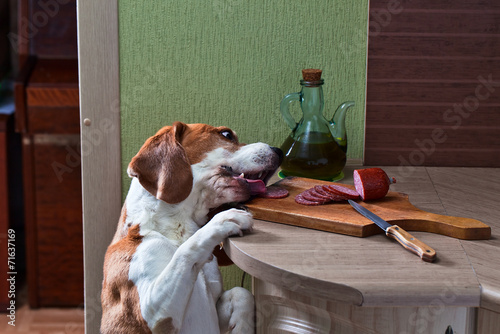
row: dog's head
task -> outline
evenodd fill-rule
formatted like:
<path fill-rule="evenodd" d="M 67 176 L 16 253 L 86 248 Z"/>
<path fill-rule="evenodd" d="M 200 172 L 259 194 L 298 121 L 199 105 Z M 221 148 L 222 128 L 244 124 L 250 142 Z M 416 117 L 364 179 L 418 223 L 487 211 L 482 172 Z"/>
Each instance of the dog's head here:
<path fill-rule="evenodd" d="M 145 142 L 137 155 L 133 158 L 128 167 L 129 176 L 136 177 L 144 188 L 150 193 L 166 203 L 175 204 L 183 201 L 189 196 L 193 189 L 204 193 L 204 205 L 209 208 L 213 208 L 225 203 L 246 201 L 253 194 L 265 191 L 265 184 L 279 166 L 283 155 L 280 150 L 263 143 L 241 144 L 233 131 L 226 127 L 215 127 L 203 124 L 185 124 L 177 121 L 171 126 L 167 126 L 163 128 Z"/>

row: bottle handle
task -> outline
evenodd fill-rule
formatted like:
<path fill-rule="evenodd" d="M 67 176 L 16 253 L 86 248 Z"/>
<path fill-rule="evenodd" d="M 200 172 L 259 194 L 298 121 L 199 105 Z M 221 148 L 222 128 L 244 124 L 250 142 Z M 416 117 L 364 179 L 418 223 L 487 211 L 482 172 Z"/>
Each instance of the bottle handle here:
<path fill-rule="evenodd" d="M 289 109 L 290 103 L 294 101 L 300 101 L 301 99 L 301 94 L 297 92 L 298 93 L 292 93 L 285 96 L 282 100 L 280 104 L 280 107 L 281 113 L 288 126 L 293 130 L 294 130 L 297 125 L 297 123 L 294 119 L 292 115 L 290 114 Z"/>

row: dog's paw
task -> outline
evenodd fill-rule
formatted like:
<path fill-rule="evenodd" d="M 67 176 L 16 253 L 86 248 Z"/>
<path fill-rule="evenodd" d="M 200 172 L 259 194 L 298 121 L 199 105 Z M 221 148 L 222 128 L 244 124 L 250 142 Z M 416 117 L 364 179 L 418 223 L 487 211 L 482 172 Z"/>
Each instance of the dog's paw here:
<path fill-rule="evenodd" d="M 229 209 L 229 210 L 221 212 L 215 215 L 207 225 L 215 229 L 222 239 L 221 241 L 227 237 L 234 235 L 243 235 L 243 231 L 247 230 L 251 230 L 253 226 L 253 219 L 252 214 L 244 210 L 236 209 Z"/>
<path fill-rule="evenodd" d="M 222 333 L 242 334 L 251 333 L 253 334 L 255 329 L 255 304 L 253 295 L 246 289 L 240 287 L 236 287 L 224 292 L 220 297 L 216 304 L 219 321 L 219 326 Z"/>
<path fill-rule="evenodd" d="M 217 214 L 204 226 L 191 237 L 181 246 L 191 257 L 195 261 L 197 268 L 200 268 L 201 266 L 212 258 L 212 253 L 215 247 L 225 240 L 227 237 L 235 235 L 243 235 L 243 231 L 252 229 L 253 223 L 252 214 L 246 211 L 237 209 L 231 209 Z"/>

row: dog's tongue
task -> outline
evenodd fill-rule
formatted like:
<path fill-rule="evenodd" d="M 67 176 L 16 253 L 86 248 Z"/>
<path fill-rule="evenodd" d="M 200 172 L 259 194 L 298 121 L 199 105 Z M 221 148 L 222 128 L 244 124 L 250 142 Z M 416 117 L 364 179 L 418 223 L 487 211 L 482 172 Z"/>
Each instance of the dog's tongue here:
<path fill-rule="evenodd" d="M 262 180 L 258 179 L 255 180 L 251 179 L 246 179 L 246 180 L 248 184 L 251 195 L 255 195 L 265 193 L 266 191 L 266 186 L 264 182 Z"/>

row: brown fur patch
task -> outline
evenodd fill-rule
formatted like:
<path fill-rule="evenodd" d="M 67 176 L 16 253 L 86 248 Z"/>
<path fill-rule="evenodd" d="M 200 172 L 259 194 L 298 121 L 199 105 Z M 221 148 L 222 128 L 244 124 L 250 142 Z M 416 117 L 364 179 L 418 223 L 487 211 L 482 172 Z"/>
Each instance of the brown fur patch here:
<path fill-rule="evenodd" d="M 168 126 L 163 128 L 145 142 L 137 154 L 131 161 L 128 167 L 128 172 L 130 176 L 137 177 L 142 186 L 155 197 L 168 203 L 174 204 L 183 201 L 190 194 L 193 179 L 189 162 L 184 149 L 179 142 L 185 127 L 183 123 L 176 122 L 173 126 Z"/>
<path fill-rule="evenodd" d="M 138 224 L 128 229 L 128 233 L 125 237 L 110 245 L 106 253 L 104 267 L 104 278 L 101 298 L 103 314 L 101 324 L 101 334 L 119 333 L 148 334 L 152 333 L 141 314 L 138 291 L 133 282 L 128 279 L 128 275 L 131 261 L 134 253 L 141 242 L 143 237 L 139 234 L 140 228 Z"/>
<path fill-rule="evenodd" d="M 155 329 L 155 331 L 162 333 L 175 334 L 179 332 L 179 330 L 174 327 L 173 323 L 172 318 L 169 317 L 169 318 L 162 320 L 158 323 Z"/>
<path fill-rule="evenodd" d="M 117 229 L 113 238 L 112 243 L 114 243 L 122 239 L 127 235 L 127 231 L 124 227 L 126 220 L 127 216 L 127 212 L 126 205 L 125 203 L 122 208 Z"/>

